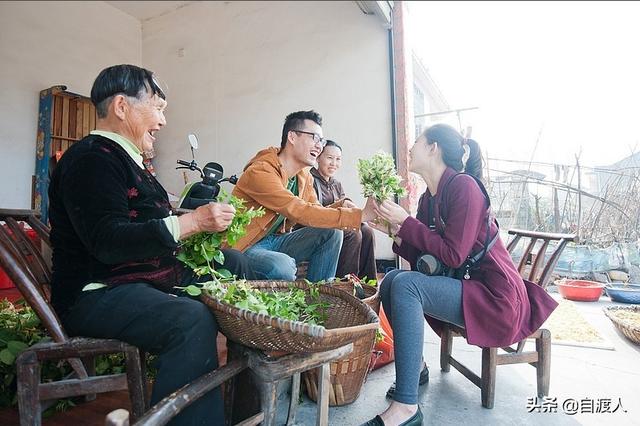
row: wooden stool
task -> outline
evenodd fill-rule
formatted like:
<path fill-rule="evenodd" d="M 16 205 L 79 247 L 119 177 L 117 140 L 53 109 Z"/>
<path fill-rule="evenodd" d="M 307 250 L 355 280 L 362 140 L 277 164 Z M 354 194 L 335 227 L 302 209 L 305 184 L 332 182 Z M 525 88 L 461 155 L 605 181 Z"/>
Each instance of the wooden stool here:
<path fill-rule="evenodd" d="M 248 358 L 248 365 L 251 372 L 251 376 L 259 392 L 259 402 L 260 408 L 264 415 L 263 425 L 270 426 L 275 426 L 276 422 L 277 402 L 277 388 L 280 381 L 293 376 L 291 399 L 288 410 L 287 425 L 292 425 L 295 421 L 299 395 L 300 383 L 300 373 L 314 368 L 321 367 L 321 374 L 318 379 L 318 386 L 319 392 L 316 425 L 321 426 L 328 426 L 330 375 L 330 362 L 342 357 L 352 352 L 353 344 L 351 343 L 329 351 L 313 353 L 299 353 L 273 357 L 266 354 L 262 351 L 248 348 L 229 341 L 228 346 L 228 355 L 230 360 L 245 356 Z M 226 417 L 229 421 L 233 421 L 233 412 L 234 397 L 236 393 L 235 378 L 234 382 L 226 391 L 226 397 L 228 401 Z M 242 406 L 243 416 L 247 409 L 255 411 L 255 407 L 250 407 Z M 251 402 L 242 401 L 250 406 Z"/>

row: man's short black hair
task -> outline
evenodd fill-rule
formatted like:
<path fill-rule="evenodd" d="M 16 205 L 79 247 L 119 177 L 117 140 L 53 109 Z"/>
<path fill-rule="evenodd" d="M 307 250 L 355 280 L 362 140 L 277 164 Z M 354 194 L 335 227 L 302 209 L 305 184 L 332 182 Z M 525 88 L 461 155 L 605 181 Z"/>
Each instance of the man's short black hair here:
<path fill-rule="evenodd" d="M 99 118 L 103 118 L 107 116 L 108 107 L 113 96 L 120 94 L 139 99 L 143 96 L 143 93 L 148 93 L 152 96 L 157 94 L 160 98 L 165 99 L 165 95 L 154 78 L 153 72 L 137 66 L 128 64 L 122 64 L 109 67 L 102 70 L 96 78 L 91 89 L 91 99 L 96 108 L 96 111 Z"/>
<path fill-rule="evenodd" d="M 294 112 L 286 116 L 282 132 L 281 149 L 285 148 L 289 131 L 294 130 L 302 130 L 304 124 L 304 120 L 310 120 L 314 122 L 320 126 L 322 126 L 322 118 L 320 114 L 312 110 L 307 111 L 300 111 Z"/>

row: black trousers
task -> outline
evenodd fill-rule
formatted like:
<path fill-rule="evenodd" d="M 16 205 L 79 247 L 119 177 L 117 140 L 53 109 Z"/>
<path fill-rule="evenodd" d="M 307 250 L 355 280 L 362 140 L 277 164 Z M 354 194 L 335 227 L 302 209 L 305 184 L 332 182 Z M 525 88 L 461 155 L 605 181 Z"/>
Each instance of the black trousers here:
<path fill-rule="evenodd" d="M 151 405 L 202 375 L 218 367 L 216 340 L 218 328 L 215 318 L 207 307 L 198 300 L 165 293 L 146 283 L 132 283 L 90 291 L 83 292 L 64 318 L 64 325 L 69 334 L 89 337 L 118 339 L 136 346 L 142 350 L 157 355 L 157 374 L 151 396 Z M 220 389 L 216 388 L 195 402 L 174 419 L 170 425 L 224 425 L 224 410 Z M 222 266 L 236 275 L 250 279 L 254 278 L 242 253 L 234 250 L 224 250 L 225 262 Z"/>
<path fill-rule="evenodd" d="M 338 277 L 343 277 L 350 273 L 355 275 L 361 278 L 376 279 L 375 248 L 375 239 L 373 229 L 367 225 L 363 223 L 358 231 L 344 231 L 342 248 L 340 253 L 336 275 Z"/>

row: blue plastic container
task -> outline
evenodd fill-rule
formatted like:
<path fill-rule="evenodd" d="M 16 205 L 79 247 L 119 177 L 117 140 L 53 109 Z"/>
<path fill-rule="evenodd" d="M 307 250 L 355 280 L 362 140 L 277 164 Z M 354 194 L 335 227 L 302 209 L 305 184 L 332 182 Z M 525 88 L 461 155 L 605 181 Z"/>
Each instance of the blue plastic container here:
<path fill-rule="evenodd" d="M 614 301 L 623 303 L 640 304 L 640 284 L 623 284 L 617 283 L 615 284 L 607 284 L 605 290 L 608 296 Z"/>

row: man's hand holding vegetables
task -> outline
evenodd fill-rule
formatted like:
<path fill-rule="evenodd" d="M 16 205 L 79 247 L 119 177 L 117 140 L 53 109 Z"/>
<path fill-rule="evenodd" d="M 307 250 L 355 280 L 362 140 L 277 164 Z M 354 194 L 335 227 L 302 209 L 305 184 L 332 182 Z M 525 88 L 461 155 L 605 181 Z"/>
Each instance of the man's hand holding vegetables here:
<path fill-rule="evenodd" d="M 231 246 L 242 251 L 249 257 L 251 266 L 260 279 L 274 279 L 295 280 L 298 262 L 309 261 L 307 277 L 310 281 L 326 280 L 335 277 L 343 236 L 342 230 L 358 230 L 361 223 L 372 220 L 376 215 L 373 204 L 367 203 L 362 210 L 342 200 L 336 205 L 325 207 L 319 203 L 313 185 L 313 178 L 308 170 L 310 166 L 314 166 L 326 142 L 323 136 L 321 116 L 314 111 L 299 111 L 288 115 L 285 120 L 279 148 L 271 147 L 261 150 L 249 161 L 233 191 L 233 195 L 246 200 L 248 208 L 264 207 L 265 215 L 252 221 L 247 227 L 247 233 Z M 304 225 L 302 229 L 292 230 L 296 224 Z"/>

